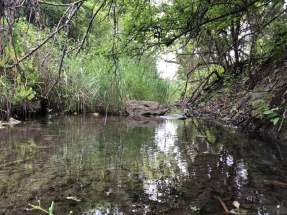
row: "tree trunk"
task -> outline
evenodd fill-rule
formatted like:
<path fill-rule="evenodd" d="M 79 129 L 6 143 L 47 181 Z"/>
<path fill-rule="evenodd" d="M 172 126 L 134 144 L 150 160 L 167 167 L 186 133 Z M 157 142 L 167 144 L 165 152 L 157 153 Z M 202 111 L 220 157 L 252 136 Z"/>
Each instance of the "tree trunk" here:
<path fill-rule="evenodd" d="M 234 70 L 236 74 L 241 72 L 240 61 L 239 46 L 239 42 L 240 24 L 240 20 L 236 20 L 235 23 L 233 21 L 231 27 L 232 42 L 234 54 L 234 61 L 235 59 L 234 66 Z"/>

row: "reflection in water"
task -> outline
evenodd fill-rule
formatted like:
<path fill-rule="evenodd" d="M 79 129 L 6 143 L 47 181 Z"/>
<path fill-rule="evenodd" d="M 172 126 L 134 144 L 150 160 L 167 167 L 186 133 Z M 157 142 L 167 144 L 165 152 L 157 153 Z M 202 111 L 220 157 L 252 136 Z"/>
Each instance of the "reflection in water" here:
<path fill-rule="evenodd" d="M 167 153 L 171 153 L 175 150 L 177 150 L 175 144 L 177 140 L 177 133 L 178 123 L 177 125 L 175 121 L 168 120 L 158 126 L 155 130 L 155 141 L 159 149 L 163 152 Z"/>
<path fill-rule="evenodd" d="M 180 171 L 180 175 L 187 175 L 188 173 L 187 169 L 186 162 L 181 159 L 181 154 L 177 145 L 178 140 L 177 135 L 177 130 L 179 125 L 174 121 L 168 120 L 157 126 L 159 127 L 155 128 L 155 136 L 154 141 L 158 150 L 153 150 L 148 153 L 154 155 L 154 162 L 162 162 L 162 165 L 158 167 L 159 169 L 163 167 L 166 168 L 173 169 L 175 164 Z M 161 202 L 161 198 L 164 194 L 161 191 L 160 187 L 162 187 L 164 182 L 166 187 L 170 187 L 167 185 L 171 182 L 167 179 L 158 181 L 158 176 L 154 178 L 150 179 L 144 181 L 144 188 L 145 192 L 149 197 L 149 199 L 154 201 Z M 177 173 L 170 173 L 169 176 L 175 177 Z M 165 189 L 164 192 L 168 192 Z"/>
<path fill-rule="evenodd" d="M 40 214 L 35 211 L 26 211 L 28 203 L 36 203 L 38 199 L 46 209 L 54 201 L 56 215 L 69 214 L 71 210 L 74 214 L 97 215 L 112 214 L 116 215 L 141 214 L 222 214 L 223 210 L 215 196 L 220 196 L 229 209 L 233 209 L 232 202 L 235 200 L 241 203 L 241 211 L 250 214 L 287 214 L 287 187 L 283 185 L 287 180 L 286 176 L 287 171 L 286 164 L 282 161 L 287 151 L 286 146 L 278 144 L 275 148 L 272 143 L 266 144 L 206 122 L 194 119 L 187 121 L 166 121 L 154 120 L 150 123 L 139 121 L 123 118 L 109 118 L 105 127 L 103 118 L 65 117 L 48 121 L 32 121 L 18 127 L 1 131 L 0 139 L 0 206 L 0 215 Z"/>
<path fill-rule="evenodd" d="M 181 174 L 186 175 L 188 174 L 186 162 L 181 158 L 181 154 L 179 149 L 177 145 L 178 143 L 177 128 L 178 130 L 179 125 L 176 121 L 170 120 L 168 120 L 158 126 L 155 130 L 155 142 L 161 152 L 163 152 L 167 157 L 170 156 L 172 157 L 175 156 L 176 163 L 178 167 L 181 171 Z M 170 167 L 173 165 L 169 164 L 168 166 Z"/>

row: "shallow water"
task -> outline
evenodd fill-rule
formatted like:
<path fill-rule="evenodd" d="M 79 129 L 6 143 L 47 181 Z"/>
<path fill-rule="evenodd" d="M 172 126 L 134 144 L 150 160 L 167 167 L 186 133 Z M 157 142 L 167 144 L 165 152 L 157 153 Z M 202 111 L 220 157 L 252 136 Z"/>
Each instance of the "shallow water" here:
<path fill-rule="evenodd" d="M 218 197 L 225 203 L 229 210 L 234 209 L 232 202 L 237 200 L 240 204 L 240 214 L 287 214 L 287 166 L 286 161 L 287 145 L 255 140 L 233 129 L 221 127 L 211 122 L 197 119 L 191 119 L 186 121 L 153 119 L 145 120 L 111 117 L 106 120 L 100 117 L 78 117 L 74 116 L 25 122 L 20 126 L 0 131 L 0 214 L 43 214 L 38 211 L 31 211 L 29 204 L 37 205 L 39 199 L 43 208 L 47 209 L 53 200 L 55 204 L 54 211 L 56 215 L 78 214 L 93 215 L 113 214 L 117 215 L 134 214 L 223 214 L 224 210 L 219 201 Z"/>

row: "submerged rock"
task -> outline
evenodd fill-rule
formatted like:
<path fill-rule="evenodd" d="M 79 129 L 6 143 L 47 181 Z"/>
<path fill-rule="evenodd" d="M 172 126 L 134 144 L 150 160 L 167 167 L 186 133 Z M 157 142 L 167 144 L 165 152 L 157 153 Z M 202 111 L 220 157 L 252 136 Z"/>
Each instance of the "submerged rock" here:
<path fill-rule="evenodd" d="M 126 107 L 125 109 L 128 115 L 133 116 L 141 116 L 158 115 L 164 115 L 169 109 L 161 105 L 157 102 L 151 101 L 138 101 L 132 100 L 127 102 Z"/>

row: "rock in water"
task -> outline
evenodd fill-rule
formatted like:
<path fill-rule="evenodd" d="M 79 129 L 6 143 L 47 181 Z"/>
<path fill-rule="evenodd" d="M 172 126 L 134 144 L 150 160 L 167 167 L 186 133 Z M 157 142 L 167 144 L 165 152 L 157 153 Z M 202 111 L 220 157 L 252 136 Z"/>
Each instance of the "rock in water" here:
<path fill-rule="evenodd" d="M 12 125 L 16 125 L 21 123 L 22 122 L 11 117 L 9 120 L 9 124 Z"/>
<path fill-rule="evenodd" d="M 2 122 L 0 120 L 0 128 L 3 126 L 13 126 L 21 123 L 22 122 L 11 117 L 9 120 L 10 121 L 4 122 L 6 121 Z"/>
<path fill-rule="evenodd" d="M 170 114 L 172 115 L 162 116 L 159 118 L 170 120 L 184 120 L 188 118 L 185 114 Z"/>
<path fill-rule="evenodd" d="M 140 101 L 130 100 L 132 101 L 128 101 L 125 108 L 128 115 L 133 116 L 141 116 L 158 115 L 164 115 L 169 109 L 161 105 L 157 102 L 151 101 Z"/>

